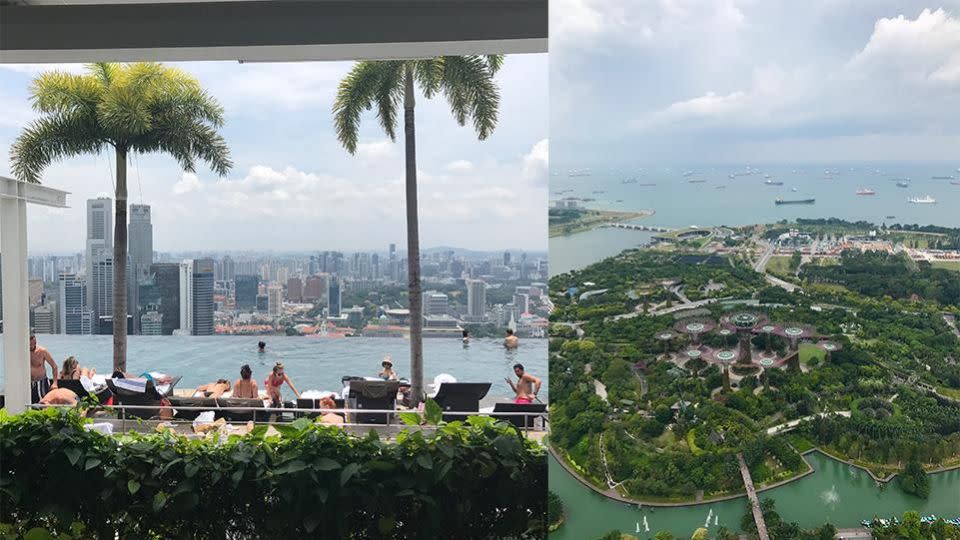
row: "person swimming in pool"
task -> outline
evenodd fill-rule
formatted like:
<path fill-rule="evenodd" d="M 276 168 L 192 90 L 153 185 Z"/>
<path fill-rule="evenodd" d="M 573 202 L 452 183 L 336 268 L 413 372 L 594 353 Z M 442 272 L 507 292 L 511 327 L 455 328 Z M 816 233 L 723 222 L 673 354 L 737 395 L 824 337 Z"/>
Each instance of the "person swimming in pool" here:
<path fill-rule="evenodd" d="M 262 354 L 266 352 L 266 343 L 262 340 L 258 342 L 258 353 Z"/>

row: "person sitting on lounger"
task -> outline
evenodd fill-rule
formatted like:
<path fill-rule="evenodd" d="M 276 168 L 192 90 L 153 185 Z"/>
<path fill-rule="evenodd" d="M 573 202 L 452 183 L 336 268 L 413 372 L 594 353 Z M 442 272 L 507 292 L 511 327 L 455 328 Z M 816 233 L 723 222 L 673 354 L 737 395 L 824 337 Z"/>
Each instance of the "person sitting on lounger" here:
<path fill-rule="evenodd" d="M 60 373 L 60 379 L 79 379 L 82 377 L 92 378 L 96 373 L 95 368 L 81 368 L 76 358 L 71 356 L 64 360 L 62 369 Z"/>
<path fill-rule="evenodd" d="M 234 383 L 233 398 L 256 399 L 259 395 L 257 382 L 252 377 L 252 371 L 249 365 L 244 364 L 241 368 L 240 373 L 241 378 Z"/>
<path fill-rule="evenodd" d="M 319 408 L 329 410 L 321 416 L 320 422 L 326 424 L 343 424 L 344 420 L 342 416 L 333 412 L 329 411 L 331 409 L 337 409 L 336 404 L 333 399 L 329 397 L 324 397 L 319 402 Z"/>
<path fill-rule="evenodd" d="M 515 385 L 510 378 L 504 379 L 516 394 L 514 403 L 523 404 L 530 404 L 536 399 L 542 384 L 541 379 L 531 374 L 525 373 L 523 364 L 518 363 L 513 366 L 515 374 L 518 376 L 518 381 Z"/>
<path fill-rule="evenodd" d="M 222 394 L 230 390 L 231 386 L 229 382 L 225 379 L 219 379 L 214 383 L 210 383 L 203 385 L 197 387 L 196 392 L 200 392 L 204 394 L 205 397 L 214 398 L 218 398 L 222 396 Z"/>
<path fill-rule="evenodd" d="M 388 355 L 383 359 L 382 364 L 382 370 L 377 374 L 380 378 L 387 381 L 392 380 L 397 380 L 398 378 L 396 373 L 393 369 L 393 365 L 391 357 Z"/>
<path fill-rule="evenodd" d="M 268 396 L 274 407 L 278 407 L 282 405 L 282 401 L 281 388 L 284 383 L 288 384 L 298 399 L 301 395 L 284 371 L 284 366 L 282 362 L 277 362 L 272 371 L 265 380 L 265 385 Z"/>
<path fill-rule="evenodd" d="M 78 401 L 77 394 L 71 390 L 64 388 L 54 388 L 45 394 L 39 402 L 40 404 L 51 405 L 76 405 Z"/>

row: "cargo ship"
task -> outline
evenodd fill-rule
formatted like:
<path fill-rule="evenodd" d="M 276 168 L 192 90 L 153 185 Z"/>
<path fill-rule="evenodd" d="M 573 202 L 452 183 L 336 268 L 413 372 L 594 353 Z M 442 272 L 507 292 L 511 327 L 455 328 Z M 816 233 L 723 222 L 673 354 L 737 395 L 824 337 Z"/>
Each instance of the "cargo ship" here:
<path fill-rule="evenodd" d="M 953 176 L 933 176 L 932 179 L 937 180 L 953 180 L 956 178 Z"/>
<path fill-rule="evenodd" d="M 776 205 L 797 204 L 815 204 L 815 198 L 803 199 L 786 199 L 778 198 L 774 201 Z"/>
<path fill-rule="evenodd" d="M 874 195 L 877 193 L 873 190 L 868 188 L 861 188 L 856 191 L 857 196 L 858 195 Z"/>
<path fill-rule="evenodd" d="M 934 204 L 938 201 L 932 197 L 928 195 L 922 197 L 912 197 L 908 199 L 908 203 L 919 204 Z"/>
<path fill-rule="evenodd" d="M 780 186 L 778 185 L 783 185 L 783 182 L 781 181 L 776 181 L 768 179 L 763 183 L 766 185 L 775 185 Z"/>
<path fill-rule="evenodd" d="M 909 187 L 909 183 L 905 181 L 897 181 L 896 184 L 899 188 L 900 187 L 904 188 Z"/>

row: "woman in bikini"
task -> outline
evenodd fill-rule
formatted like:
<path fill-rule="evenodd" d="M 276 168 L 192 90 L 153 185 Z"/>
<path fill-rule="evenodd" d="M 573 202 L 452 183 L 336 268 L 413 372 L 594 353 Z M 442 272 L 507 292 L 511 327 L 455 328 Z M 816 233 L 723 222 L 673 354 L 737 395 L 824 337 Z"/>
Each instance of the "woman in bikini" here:
<path fill-rule="evenodd" d="M 234 385 L 233 398 L 256 399 L 259 395 L 257 382 L 252 377 L 252 371 L 249 365 L 243 365 L 240 370 L 240 374 L 241 378 L 236 380 Z"/>
<path fill-rule="evenodd" d="M 96 374 L 95 369 L 81 368 L 78 361 L 73 355 L 64 360 L 62 369 L 60 373 L 60 379 L 80 379 L 81 376 L 92 377 Z"/>
<path fill-rule="evenodd" d="M 225 379 L 220 379 L 213 383 L 206 384 L 197 387 L 196 392 L 202 393 L 204 397 L 215 398 L 219 398 L 226 392 L 230 390 L 231 386 L 229 382 Z"/>
<path fill-rule="evenodd" d="M 298 399 L 301 395 L 284 371 L 284 367 L 282 362 L 277 362 L 272 371 L 265 380 L 265 385 L 268 396 L 274 407 L 278 407 L 282 405 L 282 397 L 280 388 L 284 383 L 288 384 Z"/>

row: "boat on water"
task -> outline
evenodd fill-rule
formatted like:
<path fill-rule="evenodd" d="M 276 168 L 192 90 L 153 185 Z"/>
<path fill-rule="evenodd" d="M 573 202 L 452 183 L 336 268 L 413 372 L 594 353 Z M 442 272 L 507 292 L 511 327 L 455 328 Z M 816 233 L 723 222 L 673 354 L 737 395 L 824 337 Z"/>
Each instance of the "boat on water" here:
<path fill-rule="evenodd" d="M 638 179 L 634 178 L 626 178 L 628 179 L 623 179 L 622 182 L 624 184 L 630 184 L 637 183 L 638 181 Z"/>
<path fill-rule="evenodd" d="M 708 180 L 704 180 L 700 179 L 701 180 L 688 180 L 689 183 L 706 183 L 707 181 Z"/>
<path fill-rule="evenodd" d="M 918 204 L 934 204 L 938 201 L 932 197 L 928 195 L 921 197 L 917 197 L 917 196 L 909 198 L 908 201 L 909 203 Z"/>
<path fill-rule="evenodd" d="M 949 175 L 947 176 L 932 176 L 931 178 L 935 180 L 954 180 L 956 176 Z"/>
<path fill-rule="evenodd" d="M 953 185 L 960 185 L 960 182 L 956 181 L 951 181 L 950 184 Z"/>
<path fill-rule="evenodd" d="M 873 190 L 868 188 L 861 188 L 856 191 L 857 196 L 858 195 L 874 195 L 877 193 Z"/>
<path fill-rule="evenodd" d="M 909 187 L 909 183 L 905 181 L 897 181 L 896 184 L 899 188 L 900 187 L 904 188 Z"/>
<path fill-rule="evenodd" d="M 640 184 L 636 184 L 641 187 L 646 187 L 655 186 L 658 184 L 654 183 L 638 183 Z"/>
<path fill-rule="evenodd" d="M 815 198 L 803 199 L 788 199 L 778 198 L 774 200 L 776 205 L 799 204 L 815 204 Z"/>
<path fill-rule="evenodd" d="M 792 192 L 796 192 L 799 190 L 795 187 L 794 187 L 792 188 L 791 189 Z"/>
<path fill-rule="evenodd" d="M 884 218 L 889 219 L 895 219 L 896 216 L 892 215 L 888 215 Z"/>
<path fill-rule="evenodd" d="M 714 189 L 726 189 L 726 185 L 718 185 L 714 187 L 716 188 Z"/>
<path fill-rule="evenodd" d="M 603 190 L 595 190 L 591 193 L 596 194 L 602 194 L 606 192 Z"/>
<path fill-rule="evenodd" d="M 585 169 L 570 169 L 568 172 L 568 177 L 582 177 L 591 176 L 591 172 L 589 168 Z"/>
<path fill-rule="evenodd" d="M 778 185 L 783 185 L 783 181 L 775 181 L 770 179 L 766 179 L 764 183 L 766 185 L 775 185 L 780 186 Z"/>

